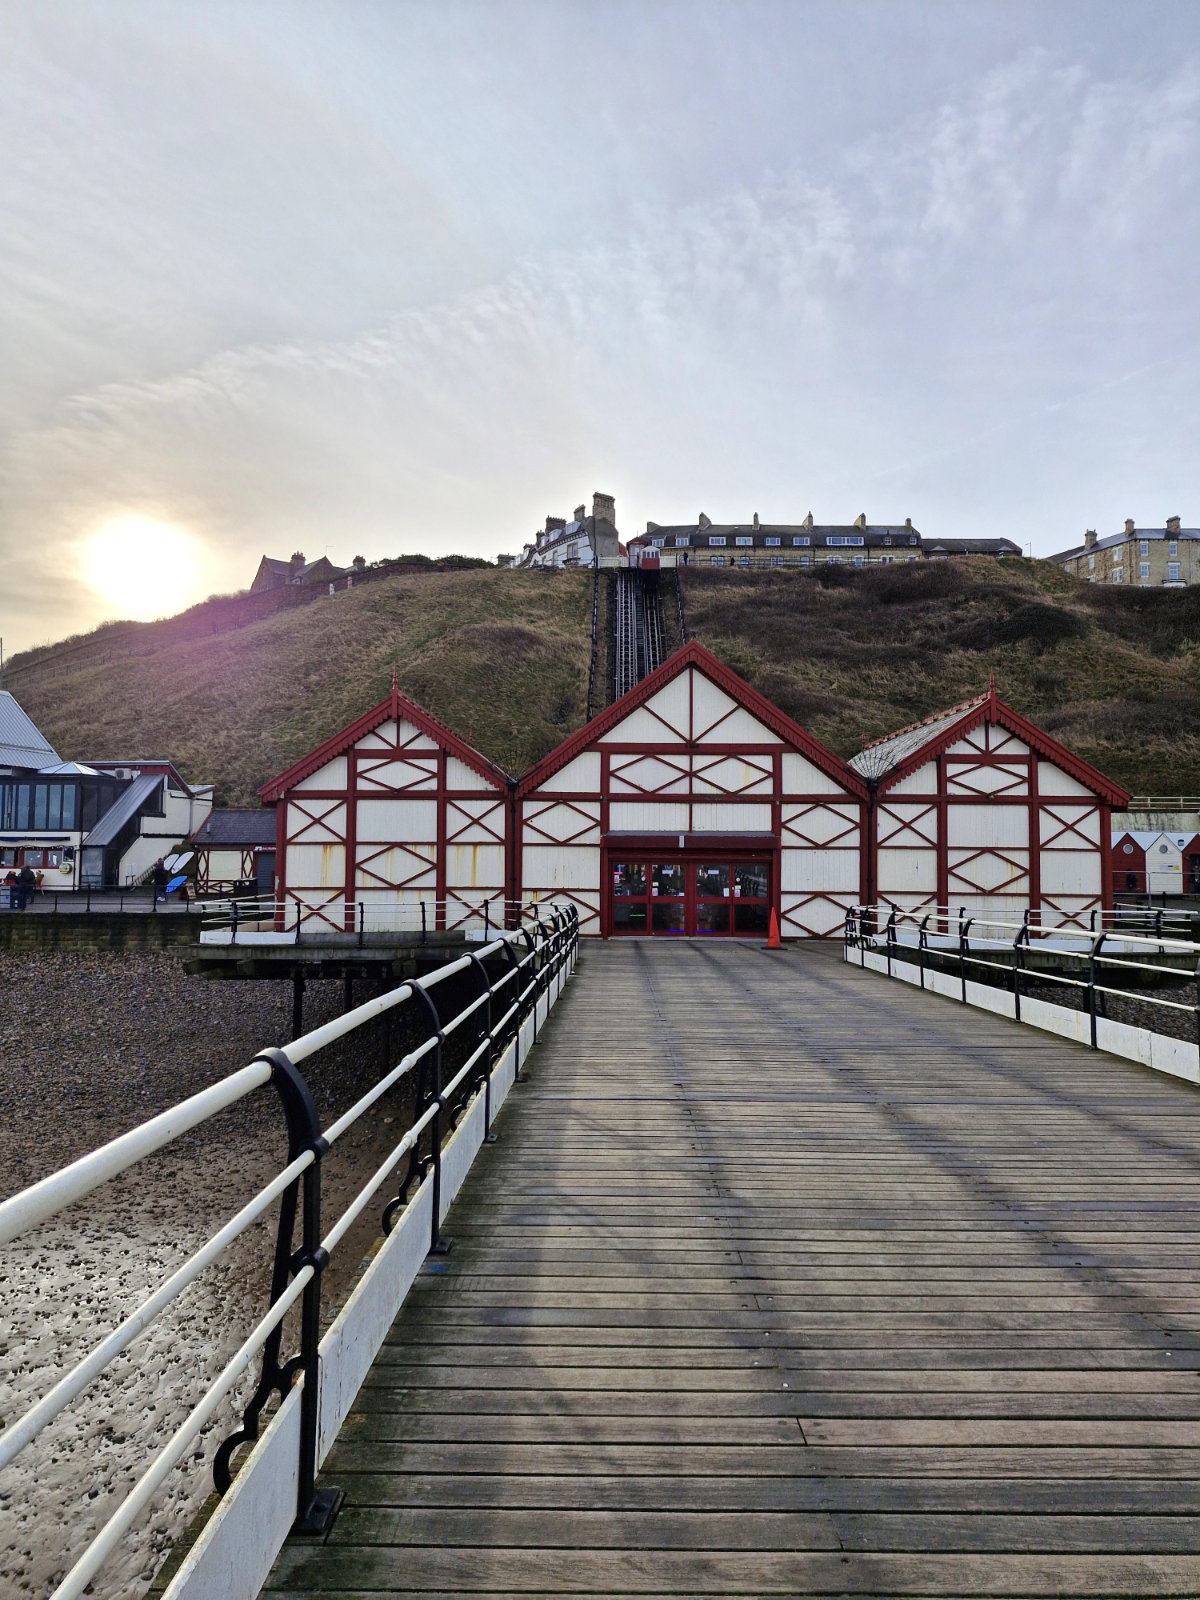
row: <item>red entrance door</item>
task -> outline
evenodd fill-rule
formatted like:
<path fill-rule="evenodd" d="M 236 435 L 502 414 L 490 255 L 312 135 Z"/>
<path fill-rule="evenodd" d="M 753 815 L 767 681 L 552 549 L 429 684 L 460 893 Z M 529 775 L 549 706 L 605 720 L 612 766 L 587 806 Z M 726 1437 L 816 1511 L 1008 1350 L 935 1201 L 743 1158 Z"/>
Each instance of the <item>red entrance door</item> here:
<path fill-rule="evenodd" d="M 614 935 L 761 936 L 768 932 L 770 901 L 770 862 L 761 860 L 715 862 L 678 858 L 671 860 L 627 860 L 613 862 L 610 869 L 610 929 Z"/>

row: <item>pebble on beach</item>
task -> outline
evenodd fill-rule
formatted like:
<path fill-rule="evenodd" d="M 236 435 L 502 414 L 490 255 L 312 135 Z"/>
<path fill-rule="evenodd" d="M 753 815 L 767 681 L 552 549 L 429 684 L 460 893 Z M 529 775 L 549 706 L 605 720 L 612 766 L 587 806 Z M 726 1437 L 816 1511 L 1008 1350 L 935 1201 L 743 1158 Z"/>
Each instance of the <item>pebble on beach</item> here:
<path fill-rule="evenodd" d="M 263 1046 L 287 1042 L 292 990 L 287 982 L 210 981 L 188 976 L 172 953 L 71 953 L 10 956 L 4 961 L 5 1025 L 0 1043 L 0 1198 L 13 1193 L 242 1066 Z M 266 1088 L 168 1147 L 6 1249 L 0 1263 L 0 1430 L 41 1396 L 279 1170 L 287 1150 L 274 1091 Z M 0 1475 L 0 1593 L 44 1596 L 80 1555 L 138 1476 L 249 1333 L 266 1308 L 276 1217 L 272 1208 Z M 235 1427 L 257 1376 L 253 1370 L 163 1487 L 96 1581 L 95 1593 L 130 1600 L 144 1593 L 167 1552 L 211 1490 L 212 1453 Z M 327 1157 L 324 1215 L 328 1224 L 381 1158 L 396 1137 L 389 1118 L 406 1102 L 403 1089 L 390 1096 Z M 315 1057 L 305 1068 L 324 1119 L 350 1104 L 379 1074 L 378 1032 Z M 377 1227 L 379 1206 L 371 1204 L 327 1271 L 323 1297 L 326 1322 L 350 1284 Z M 340 981 L 307 985 L 305 1025 L 311 1028 L 339 1013 L 343 997 Z"/>

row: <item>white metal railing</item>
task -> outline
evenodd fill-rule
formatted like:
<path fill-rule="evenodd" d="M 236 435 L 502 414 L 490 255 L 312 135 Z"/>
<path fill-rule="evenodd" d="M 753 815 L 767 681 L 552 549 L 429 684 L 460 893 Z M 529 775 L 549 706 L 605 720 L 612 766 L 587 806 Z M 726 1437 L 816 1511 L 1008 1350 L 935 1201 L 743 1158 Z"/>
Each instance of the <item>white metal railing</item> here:
<path fill-rule="evenodd" d="M 404 934 L 419 937 L 422 942 L 435 933 L 470 933 L 487 938 L 499 930 L 535 923 L 547 908 L 534 904 L 510 901 L 498 895 L 473 899 L 431 897 L 400 903 L 338 897 L 320 904 L 299 898 L 246 897 L 224 900 L 205 906 L 200 938 L 202 943 L 275 942 L 318 939 L 357 940 L 361 942 L 382 935 Z"/>
<path fill-rule="evenodd" d="M 491 1126 L 493 1069 L 532 1016 L 535 1036 L 540 1004 L 547 1010 L 575 962 L 579 919 L 572 907 L 519 930 L 500 931 L 489 943 L 338 1017 L 280 1049 L 265 1049 L 248 1066 L 0 1203 L 0 1247 L 10 1243 L 181 1136 L 270 1083 L 278 1090 L 287 1124 L 290 1158 L 280 1172 L 49 1390 L 0 1433 L 0 1467 L 2 1471 L 180 1296 L 248 1228 L 277 1202 L 280 1209 L 270 1307 L 163 1447 L 152 1458 L 124 1500 L 55 1588 L 52 1600 L 71 1600 L 85 1593 L 130 1528 L 257 1356 L 263 1355 L 263 1374 L 241 1430 L 223 1443 L 213 1466 L 217 1487 L 223 1493 L 232 1481 L 229 1465 L 234 1448 L 257 1438 L 258 1417 L 270 1396 L 301 1382 L 297 1526 L 316 1528 L 328 1514 L 327 1498 L 315 1489 L 320 1382 L 319 1342 L 320 1278 L 330 1254 L 407 1156 L 409 1170 L 382 1214 L 386 1233 L 404 1210 L 412 1183 L 432 1179 L 432 1244 L 436 1247 L 441 1217 L 442 1136 L 446 1122 L 481 1095 L 485 1127 Z M 323 1131 L 299 1065 L 344 1036 L 409 1002 L 426 1037 Z M 332 1226 L 320 1233 L 320 1173 L 324 1154 L 385 1094 L 409 1074 L 416 1074 L 415 1120 Z M 476 982 L 475 997 L 444 1018 L 431 992 L 453 978 L 469 976 Z M 284 1318 L 296 1304 L 301 1310 L 300 1351 L 293 1359 L 279 1360 Z M 446 1069 L 446 1045 L 465 1027 L 469 1032 L 451 1049 L 462 1058 Z M 298 1213 L 301 1224 L 301 1248 L 292 1250 Z"/>
<path fill-rule="evenodd" d="M 1027 911 L 1020 918 L 960 908 L 940 907 L 910 911 L 886 904 L 852 909 L 844 923 L 844 953 L 849 960 L 851 950 L 884 955 L 889 975 L 898 958 L 916 964 L 922 988 L 928 971 L 956 972 L 966 1003 L 969 968 L 974 980 L 1010 991 L 1016 1020 L 1020 1020 L 1022 995 L 1032 982 L 1061 988 L 1066 1003 L 1090 1016 L 1090 1044 L 1097 1049 L 1098 1027 L 1106 997 L 1142 1003 L 1191 1018 L 1191 1038 L 1200 1038 L 1200 942 L 1169 927 L 1169 913 L 1106 911 L 1086 924 L 1044 926 Z M 1187 1000 L 1169 998 L 1154 991 L 1161 988 L 1191 989 Z"/>

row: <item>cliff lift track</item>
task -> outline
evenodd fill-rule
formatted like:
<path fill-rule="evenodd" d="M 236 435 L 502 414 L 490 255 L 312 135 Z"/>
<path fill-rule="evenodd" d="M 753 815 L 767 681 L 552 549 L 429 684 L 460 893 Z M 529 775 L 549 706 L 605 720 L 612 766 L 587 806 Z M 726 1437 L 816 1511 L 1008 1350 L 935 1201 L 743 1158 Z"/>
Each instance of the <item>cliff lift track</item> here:
<path fill-rule="evenodd" d="M 660 664 L 664 655 L 664 634 L 656 575 L 650 585 L 640 571 L 632 569 L 619 571 L 616 575 L 614 699 L 625 694 Z"/>

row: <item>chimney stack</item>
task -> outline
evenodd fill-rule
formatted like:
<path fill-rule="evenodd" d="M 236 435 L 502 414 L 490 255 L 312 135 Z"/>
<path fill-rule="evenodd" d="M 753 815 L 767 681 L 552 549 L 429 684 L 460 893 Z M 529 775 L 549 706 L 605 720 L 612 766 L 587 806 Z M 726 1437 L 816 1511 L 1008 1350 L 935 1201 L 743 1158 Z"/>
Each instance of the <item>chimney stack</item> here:
<path fill-rule="evenodd" d="M 1168 533 L 1178 535 L 1181 530 L 1181 518 L 1178 516 L 1171 516 L 1166 519 L 1166 529 Z"/>
<path fill-rule="evenodd" d="M 1125 534 L 1128 536 L 1133 534 L 1135 530 L 1135 524 L 1133 519 L 1129 518 L 1125 519 L 1124 528 Z"/>
<path fill-rule="evenodd" d="M 593 494 L 592 509 L 593 518 L 597 521 L 606 520 L 615 527 L 615 500 L 613 496 L 597 492 Z"/>
<path fill-rule="evenodd" d="M 1085 538 L 1084 545 L 1085 549 L 1090 550 L 1096 546 L 1097 536 L 1096 530 L 1092 529 L 1085 530 Z"/>
<path fill-rule="evenodd" d="M 753 527 L 757 530 L 760 526 L 759 516 L 756 511 L 753 515 Z"/>
<path fill-rule="evenodd" d="M 865 529 L 866 525 L 866 520 L 865 513 L 861 512 L 860 513 L 853 524 L 856 528 Z"/>
<path fill-rule="evenodd" d="M 698 527 L 704 529 L 712 526 L 710 519 L 702 512 L 700 512 L 698 520 Z"/>
<path fill-rule="evenodd" d="M 813 514 L 809 511 L 801 526 L 811 529 L 814 525 Z"/>
<path fill-rule="evenodd" d="M 586 505 L 579 505 L 574 509 L 573 520 L 576 522 L 582 522 L 586 516 Z"/>

